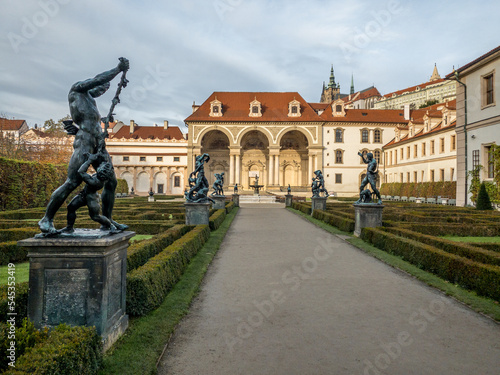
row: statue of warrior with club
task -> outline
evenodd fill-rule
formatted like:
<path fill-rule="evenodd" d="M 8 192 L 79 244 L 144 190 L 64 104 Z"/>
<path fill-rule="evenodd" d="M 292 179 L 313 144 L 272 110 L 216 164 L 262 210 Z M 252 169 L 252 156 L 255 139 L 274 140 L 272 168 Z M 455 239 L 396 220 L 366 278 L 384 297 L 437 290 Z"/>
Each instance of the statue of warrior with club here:
<path fill-rule="evenodd" d="M 109 123 L 113 121 L 113 109 L 119 102 L 119 95 L 122 89 L 128 82 L 125 76 L 129 68 L 129 61 L 121 57 L 119 64 L 114 68 L 98 75 L 93 78 L 75 83 L 71 88 L 68 97 L 71 117 L 73 121 L 65 122 L 65 130 L 71 135 L 75 135 L 74 150 L 68 166 L 68 176 L 64 184 L 54 191 L 47 206 L 45 215 L 38 223 L 41 231 L 46 235 L 53 235 L 58 233 L 54 226 L 53 221 L 55 214 L 71 192 L 75 190 L 82 182 L 82 173 L 78 172 L 90 155 L 98 154 L 91 163 L 96 171 L 102 163 L 111 163 L 111 159 L 105 148 L 105 140 Z M 101 197 L 102 203 L 102 213 L 116 229 L 120 231 L 129 228 L 125 225 L 117 223 L 111 219 L 114 203 L 117 180 L 113 170 L 105 181 Z M 95 99 L 105 93 L 110 88 L 110 81 L 122 72 L 122 76 L 115 96 L 112 101 L 112 105 L 107 117 L 101 119 Z M 103 133 L 101 126 L 101 120 L 106 125 Z"/>

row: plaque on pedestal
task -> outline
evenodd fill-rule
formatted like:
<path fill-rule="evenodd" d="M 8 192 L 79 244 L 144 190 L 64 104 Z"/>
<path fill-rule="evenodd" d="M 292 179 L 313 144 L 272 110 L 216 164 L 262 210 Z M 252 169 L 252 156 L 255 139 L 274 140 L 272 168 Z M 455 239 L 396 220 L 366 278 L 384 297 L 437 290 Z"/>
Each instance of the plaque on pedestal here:
<path fill-rule="evenodd" d="M 102 231 L 89 229 L 77 229 L 73 235 L 56 238 L 34 238 L 18 241 L 19 246 L 27 247 L 30 264 L 28 310 L 28 317 L 38 329 L 44 326 L 54 327 L 62 323 L 73 325 L 95 326 L 98 332 L 103 338 L 104 350 L 108 349 L 128 328 L 128 315 L 126 315 L 126 280 L 128 240 L 136 234 L 128 231 L 102 237 Z"/>
<path fill-rule="evenodd" d="M 225 207 L 225 196 L 223 195 L 213 195 L 210 197 L 214 200 L 213 207 L 215 209 L 224 209 Z"/>
<path fill-rule="evenodd" d="M 185 209 L 185 221 L 186 225 L 209 225 L 209 216 L 211 204 L 210 202 L 200 203 L 196 203 L 186 202 L 184 203 Z"/>
<path fill-rule="evenodd" d="M 382 226 L 382 211 L 385 205 L 373 203 L 361 203 L 359 204 L 354 204 L 355 210 L 355 225 L 354 236 L 360 237 L 362 228 L 369 227 L 377 227 Z"/>
<path fill-rule="evenodd" d="M 311 211 L 311 217 L 312 215 L 314 210 L 321 210 L 325 211 L 326 209 L 326 205 L 327 197 L 312 197 L 311 200 L 312 204 Z"/>
<path fill-rule="evenodd" d="M 285 195 L 285 206 L 287 207 L 291 207 L 292 205 L 293 195 L 289 194 Z"/>
<path fill-rule="evenodd" d="M 233 194 L 232 196 L 232 200 L 235 206 L 235 207 L 239 207 L 239 194 Z"/>

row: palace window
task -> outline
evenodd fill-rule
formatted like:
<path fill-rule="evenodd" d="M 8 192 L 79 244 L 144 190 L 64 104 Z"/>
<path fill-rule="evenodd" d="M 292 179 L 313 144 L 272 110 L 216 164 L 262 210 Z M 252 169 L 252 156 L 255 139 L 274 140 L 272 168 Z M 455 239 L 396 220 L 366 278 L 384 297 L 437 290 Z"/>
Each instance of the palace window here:
<path fill-rule="evenodd" d="M 416 171 L 414 171 L 414 182 L 418 182 L 418 172 Z"/>
<path fill-rule="evenodd" d="M 417 158 L 418 156 L 418 146 L 416 145 L 414 145 L 414 158 Z"/>
<path fill-rule="evenodd" d="M 364 143 L 368 143 L 369 141 L 369 131 L 367 129 L 363 129 L 361 132 L 361 142 Z"/>
<path fill-rule="evenodd" d="M 215 98 L 215 100 L 211 101 L 210 104 L 210 112 L 209 116 L 214 117 L 221 117 L 222 115 L 222 103 Z"/>
<path fill-rule="evenodd" d="M 483 93 L 482 102 L 483 106 L 487 106 L 492 105 L 495 103 L 494 98 L 494 72 L 492 72 L 482 77 L 482 89 Z"/>
<path fill-rule="evenodd" d="M 145 162 L 146 161 L 146 157 L 144 156 L 140 156 L 140 160 L 141 162 Z"/>
<path fill-rule="evenodd" d="M 454 168 L 450 168 L 450 181 L 453 181 L 454 177 Z"/>
<path fill-rule="evenodd" d="M 436 141 L 432 140 L 430 142 L 430 153 L 431 155 L 435 153 L 435 142 Z"/>
<path fill-rule="evenodd" d="M 159 156 L 157 156 L 156 161 L 159 162 L 163 161 L 163 157 Z"/>
<path fill-rule="evenodd" d="M 377 130 L 374 130 L 374 143 L 381 143 L 381 131 L 379 129 L 375 129 Z"/>
<path fill-rule="evenodd" d="M 440 153 L 444 153 L 445 151 L 445 140 L 444 138 L 440 138 Z"/>
<path fill-rule="evenodd" d="M 430 172 L 430 181 L 433 182 L 435 181 L 435 172 L 436 171 L 432 170 Z"/>
<path fill-rule="evenodd" d="M 375 150 L 374 153 L 374 157 L 377 162 L 377 164 L 380 164 L 381 162 L 381 152 L 379 150 Z"/>
<path fill-rule="evenodd" d="M 294 100 L 289 103 L 289 111 L 288 116 L 291 117 L 299 117 L 301 116 L 300 109 L 300 102 L 294 99 Z"/>
<path fill-rule="evenodd" d="M 473 150 L 472 153 L 472 169 L 474 172 L 479 165 L 480 161 L 480 151 L 478 150 Z"/>
<path fill-rule="evenodd" d="M 407 159 L 410 159 L 410 146 L 407 146 Z"/>
<path fill-rule="evenodd" d="M 404 151 L 402 147 L 400 150 L 400 160 L 403 160 L 404 158 Z"/>
<path fill-rule="evenodd" d="M 338 164 L 342 164 L 343 162 L 343 151 L 341 150 L 336 150 L 335 153 L 335 163 Z"/>
<path fill-rule="evenodd" d="M 174 187 L 180 187 L 180 176 L 174 176 Z"/>
<path fill-rule="evenodd" d="M 424 143 L 422 143 L 422 156 L 425 156 L 426 154 L 426 144 Z"/>
<path fill-rule="evenodd" d="M 180 161 L 180 157 L 174 157 L 173 160 L 175 162 L 179 162 Z"/>
<path fill-rule="evenodd" d="M 335 183 L 338 184 L 342 184 L 342 174 L 335 174 Z"/>
<path fill-rule="evenodd" d="M 123 161 L 129 161 L 129 156 L 123 156 Z"/>
<path fill-rule="evenodd" d="M 338 143 L 342 143 L 343 141 L 343 130 L 341 129 L 335 129 L 335 142 Z"/>
<path fill-rule="evenodd" d="M 407 172 L 407 182 L 410 182 L 410 172 Z"/>
<path fill-rule="evenodd" d="M 451 135 L 450 146 L 451 151 L 455 151 L 456 149 L 456 137 L 455 135 Z"/>
<path fill-rule="evenodd" d="M 261 103 L 256 99 L 254 99 L 250 104 L 250 109 L 249 116 L 252 117 L 261 117 L 262 115 L 261 111 L 262 109 Z"/>
<path fill-rule="evenodd" d="M 487 178 L 492 179 L 494 178 L 495 171 L 494 156 L 491 146 L 487 146 L 485 151 L 487 152 L 487 158 L 488 162 L 487 169 Z"/>
<path fill-rule="evenodd" d="M 444 169 L 440 169 L 440 181 L 444 181 L 445 179 L 445 171 Z"/>

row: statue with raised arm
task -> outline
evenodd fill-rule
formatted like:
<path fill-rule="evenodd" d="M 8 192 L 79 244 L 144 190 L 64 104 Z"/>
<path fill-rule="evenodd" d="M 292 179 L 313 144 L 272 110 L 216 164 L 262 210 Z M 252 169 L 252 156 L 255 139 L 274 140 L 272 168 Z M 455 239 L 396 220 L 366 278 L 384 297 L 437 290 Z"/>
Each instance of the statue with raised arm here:
<path fill-rule="evenodd" d="M 368 203 L 372 200 L 366 197 L 365 187 L 369 184 L 373 192 L 377 196 L 378 200 L 378 204 L 382 204 L 382 201 L 380 193 L 376 186 L 376 182 L 378 174 L 377 167 L 377 162 L 374 158 L 372 153 L 367 153 L 366 156 L 360 152 L 357 153 L 362 159 L 362 160 L 367 166 L 367 171 L 366 175 L 361 184 L 360 189 L 360 197 L 356 203 Z"/>
<path fill-rule="evenodd" d="M 204 164 L 209 162 L 210 158 L 209 154 L 205 153 L 205 154 L 197 156 L 195 160 L 195 170 L 191 173 L 188 181 L 189 183 L 190 189 L 185 192 L 185 197 L 188 202 L 195 203 L 204 203 L 209 201 L 213 202 L 213 200 L 207 195 L 209 190 L 209 185 L 208 181 L 205 176 L 204 168 Z"/>
<path fill-rule="evenodd" d="M 87 160 L 87 155 L 97 155 L 92 158 L 91 164 L 97 171 L 103 162 L 111 165 L 111 159 L 105 148 L 104 139 L 107 133 L 107 129 L 103 132 L 101 126 L 101 120 L 108 124 L 112 119 L 112 111 L 115 105 L 119 102 L 118 95 L 121 88 L 126 86 L 125 74 L 129 68 L 129 61 L 121 57 L 119 64 L 114 68 L 98 75 L 93 78 L 75 83 L 71 88 L 68 97 L 69 104 L 72 121 L 65 122 L 64 127 L 68 133 L 75 136 L 73 147 L 74 151 L 69 162 L 67 179 L 64 184 L 54 191 L 47 206 L 45 215 L 38 223 L 41 231 L 46 235 L 50 235 L 58 233 L 53 224 L 54 216 L 71 192 L 75 190 L 83 181 L 82 174 L 78 171 Z M 103 182 L 102 201 L 102 213 L 117 230 L 124 230 L 129 228 L 125 225 L 116 223 L 112 219 L 112 214 L 114 203 L 117 180 L 113 170 L 108 179 Z M 119 85 L 119 89 L 112 102 L 111 110 L 107 117 L 101 119 L 95 99 L 105 93 L 110 88 L 110 81 L 123 71 L 122 79 Z"/>

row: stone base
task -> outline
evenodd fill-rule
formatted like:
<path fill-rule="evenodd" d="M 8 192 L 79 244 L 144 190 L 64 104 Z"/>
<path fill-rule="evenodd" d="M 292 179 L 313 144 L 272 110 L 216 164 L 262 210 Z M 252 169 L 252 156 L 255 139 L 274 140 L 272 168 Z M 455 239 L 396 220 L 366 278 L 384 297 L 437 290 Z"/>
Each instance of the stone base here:
<path fill-rule="evenodd" d="M 202 203 L 198 203 L 184 202 L 185 210 L 185 221 L 186 225 L 209 225 L 209 215 L 211 206 L 211 202 Z"/>
<path fill-rule="evenodd" d="M 239 194 L 233 194 L 232 196 L 232 200 L 235 206 L 235 207 L 239 207 Z"/>
<path fill-rule="evenodd" d="M 369 227 L 377 227 L 382 226 L 382 212 L 384 205 L 372 203 L 366 204 L 354 204 L 355 210 L 355 225 L 354 236 L 360 237 L 362 228 Z"/>
<path fill-rule="evenodd" d="M 287 207 L 291 207 L 292 205 L 293 195 L 289 194 L 285 195 L 285 206 Z"/>
<path fill-rule="evenodd" d="M 155 200 L 154 201 L 154 196 L 148 196 L 148 202 L 154 202 Z"/>
<path fill-rule="evenodd" d="M 211 208 L 218 209 L 224 209 L 225 207 L 225 196 L 218 195 L 215 195 L 210 197 L 214 200 L 213 207 Z"/>
<path fill-rule="evenodd" d="M 311 200 L 312 204 L 311 211 L 311 216 L 314 210 L 321 210 L 325 211 L 326 209 L 326 205 L 327 197 L 312 197 Z"/>
<path fill-rule="evenodd" d="M 102 336 L 105 350 L 112 346 L 128 327 L 128 317 L 126 313 L 126 281 L 128 240 L 136 233 L 127 231 L 101 238 L 33 238 L 17 242 L 20 246 L 27 247 L 30 264 L 28 308 L 28 318 L 39 328 L 46 326 L 51 328 L 63 323 L 75 326 L 95 326 L 98 334 Z"/>

